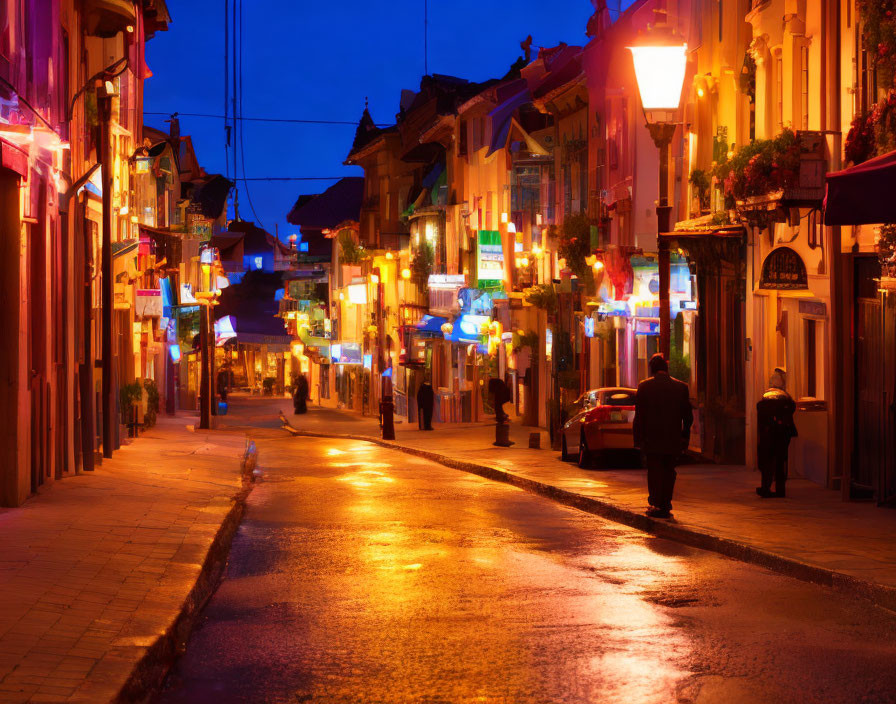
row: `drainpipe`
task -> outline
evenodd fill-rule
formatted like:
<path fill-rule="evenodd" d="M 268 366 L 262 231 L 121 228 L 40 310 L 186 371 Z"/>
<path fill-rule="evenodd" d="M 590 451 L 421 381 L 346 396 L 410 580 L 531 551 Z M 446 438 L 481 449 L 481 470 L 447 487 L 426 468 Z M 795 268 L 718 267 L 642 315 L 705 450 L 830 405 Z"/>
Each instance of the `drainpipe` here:
<path fill-rule="evenodd" d="M 113 330 L 114 320 L 113 311 L 112 234 L 112 164 L 113 160 L 111 138 L 112 100 L 115 94 L 111 81 L 106 81 L 98 90 L 98 105 L 101 128 L 102 208 L 103 213 L 101 258 L 102 262 L 102 383 L 103 457 L 111 458 L 115 439 L 116 408 L 113 372 Z"/>

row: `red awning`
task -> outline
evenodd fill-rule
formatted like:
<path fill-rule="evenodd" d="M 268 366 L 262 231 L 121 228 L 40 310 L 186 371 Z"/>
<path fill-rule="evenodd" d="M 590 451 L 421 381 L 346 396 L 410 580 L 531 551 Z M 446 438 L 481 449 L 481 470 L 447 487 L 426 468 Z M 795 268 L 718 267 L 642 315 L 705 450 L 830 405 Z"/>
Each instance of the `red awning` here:
<path fill-rule="evenodd" d="M 896 223 L 896 150 L 855 166 L 827 175 L 826 194 L 824 204 L 824 225 L 853 225 L 887 223 Z"/>

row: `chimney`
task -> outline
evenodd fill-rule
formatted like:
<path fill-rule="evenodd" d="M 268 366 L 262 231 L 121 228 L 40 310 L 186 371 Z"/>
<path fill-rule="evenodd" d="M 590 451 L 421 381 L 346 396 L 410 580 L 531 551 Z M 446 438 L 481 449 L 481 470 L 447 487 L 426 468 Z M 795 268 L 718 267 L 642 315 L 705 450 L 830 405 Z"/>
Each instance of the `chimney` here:
<path fill-rule="evenodd" d="M 170 120 L 165 120 L 170 123 L 169 134 L 172 140 L 180 140 L 180 127 L 179 123 L 178 112 L 171 115 Z"/>

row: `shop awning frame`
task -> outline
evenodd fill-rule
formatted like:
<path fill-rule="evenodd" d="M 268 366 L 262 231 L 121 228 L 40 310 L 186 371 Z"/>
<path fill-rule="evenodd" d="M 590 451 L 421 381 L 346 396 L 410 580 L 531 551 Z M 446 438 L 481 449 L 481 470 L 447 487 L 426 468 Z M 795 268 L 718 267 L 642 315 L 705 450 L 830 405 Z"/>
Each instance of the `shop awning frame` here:
<path fill-rule="evenodd" d="M 860 164 L 837 172 L 827 174 L 824 204 L 824 224 L 830 226 L 875 224 L 896 222 L 896 200 L 893 196 L 896 191 L 896 152 L 895 150 Z"/>

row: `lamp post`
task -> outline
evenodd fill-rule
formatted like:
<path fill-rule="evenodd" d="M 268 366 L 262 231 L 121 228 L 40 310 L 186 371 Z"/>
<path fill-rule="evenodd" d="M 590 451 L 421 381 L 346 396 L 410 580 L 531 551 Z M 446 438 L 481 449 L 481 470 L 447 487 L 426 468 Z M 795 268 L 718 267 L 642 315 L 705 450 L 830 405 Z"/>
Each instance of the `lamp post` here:
<path fill-rule="evenodd" d="M 211 416 L 217 414 L 212 411 L 214 394 L 214 318 L 212 309 L 220 292 L 217 287 L 217 276 L 219 264 L 217 250 L 211 247 L 204 247 L 200 253 L 200 291 L 194 294 L 200 304 L 200 383 L 199 388 L 200 418 L 199 429 L 208 429 L 212 427 Z"/>
<path fill-rule="evenodd" d="M 670 355 L 670 249 L 661 234 L 671 230 L 669 196 L 669 147 L 677 125 L 676 116 L 679 107 L 687 60 L 687 46 L 665 22 L 665 9 L 655 9 L 655 22 L 649 32 L 639 37 L 634 46 L 628 47 L 632 53 L 635 73 L 648 130 L 659 151 L 659 194 L 657 208 L 660 303 L 660 351 L 668 361 Z"/>

